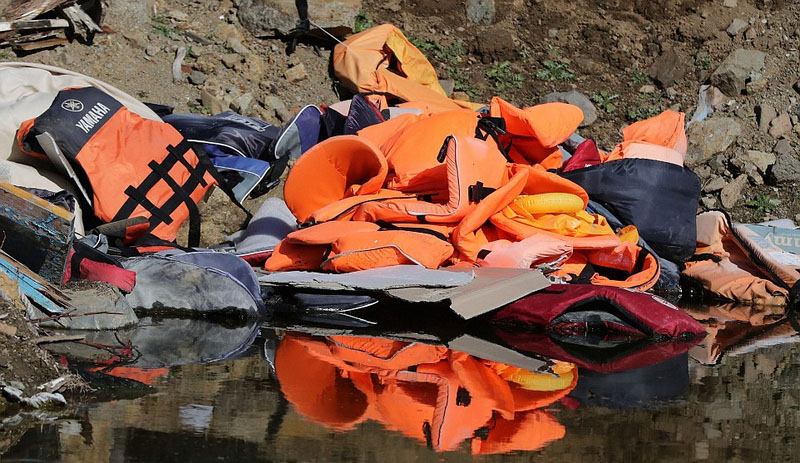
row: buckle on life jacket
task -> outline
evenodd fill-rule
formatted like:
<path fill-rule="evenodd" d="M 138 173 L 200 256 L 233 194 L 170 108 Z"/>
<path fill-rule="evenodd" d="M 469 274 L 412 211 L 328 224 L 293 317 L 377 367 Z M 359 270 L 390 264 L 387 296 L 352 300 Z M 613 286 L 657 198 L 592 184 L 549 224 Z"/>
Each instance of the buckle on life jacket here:
<path fill-rule="evenodd" d="M 497 188 L 485 187 L 483 183 L 479 181 L 475 184 L 468 187 L 468 198 L 470 202 L 478 203 L 487 197 L 491 194 L 496 191 Z"/>

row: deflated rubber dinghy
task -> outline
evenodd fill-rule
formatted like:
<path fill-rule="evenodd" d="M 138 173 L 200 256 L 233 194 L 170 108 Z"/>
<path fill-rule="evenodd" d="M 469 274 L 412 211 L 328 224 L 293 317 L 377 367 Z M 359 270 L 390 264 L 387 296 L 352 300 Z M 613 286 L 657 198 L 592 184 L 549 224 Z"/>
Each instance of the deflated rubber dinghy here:
<path fill-rule="evenodd" d="M 239 312 L 248 317 L 255 317 L 264 310 L 260 289 L 252 268 L 242 259 L 234 255 L 210 251 L 204 252 L 159 254 L 129 259 L 123 262 L 123 267 L 137 273 L 137 284 L 126 297 L 131 306 L 138 309 L 162 309 L 168 311 L 182 310 L 202 314 L 207 314 L 232 311 Z"/>

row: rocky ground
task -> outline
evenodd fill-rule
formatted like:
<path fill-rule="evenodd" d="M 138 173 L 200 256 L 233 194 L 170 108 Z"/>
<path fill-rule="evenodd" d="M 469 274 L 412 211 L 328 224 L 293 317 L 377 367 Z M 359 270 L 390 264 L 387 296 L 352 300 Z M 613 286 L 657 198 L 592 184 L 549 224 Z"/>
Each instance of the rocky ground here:
<path fill-rule="evenodd" d="M 778 0 L 595 1 L 515 0 L 339 0 L 331 2 L 311 2 L 311 18 L 326 26 L 339 24 L 360 28 L 389 21 L 400 27 L 434 64 L 445 86 L 474 101 L 487 101 L 496 93 L 521 106 L 562 99 L 582 106 L 586 117 L 580 132 L 608 150 L 621 140 L 620 128 L 666 109 L 685 111 L 689 121 L 696 111 L 701 85 L 712 85 L 707 98 L 714 114 L 688 128 L 690 146 L 687 164 L 704 182 L 700 208 L 724 208 L 740 221 L 757 221 L 774 217 L 795 218 L 800 209 L 794 186 L 800 170 L 797 149 L 800 132 L 798 51 L 800 4 Z M 228 109 L 281 124 L 305 104 L 329 104 L 339 99 L 329 69 L 331 41 L 301 42 L 294 54 L 286 55 L 287 42 L 266 36 L 289 29 L 294 21 L 293 2 L 282 0 L 151 0 L 139 2 L 111 0 L 105 24 L 111 33 L 98 35 L 90 46 L 79 42 L 17 58 L 8 50 L 1 58 L 43 62 L 73 69 L 109 81 L 145 101 L 171 105 L 181 112 L 213 113 Z M 222 206 L 226 200 L 218 195 L 205 210 L 214 212 L 204 242 L 218 241 L 241 221 L 240 211 Z M 182 81 L 173 81 L 171 66 L 179 46 L 187 49 Z"/>

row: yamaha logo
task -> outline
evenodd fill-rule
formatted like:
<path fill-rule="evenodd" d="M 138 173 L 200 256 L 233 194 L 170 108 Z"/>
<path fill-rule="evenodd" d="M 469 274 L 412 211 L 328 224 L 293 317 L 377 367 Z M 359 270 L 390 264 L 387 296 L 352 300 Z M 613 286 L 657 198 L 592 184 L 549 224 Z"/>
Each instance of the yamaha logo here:
<path fill-rule="evenodd" d="M 74 99 L 68 99 L 63 101 L 61 105 L 62 109 L 71 112 L 79 112 L 83 111 L 84 107 L 83 103 L 81 101 Z"/>

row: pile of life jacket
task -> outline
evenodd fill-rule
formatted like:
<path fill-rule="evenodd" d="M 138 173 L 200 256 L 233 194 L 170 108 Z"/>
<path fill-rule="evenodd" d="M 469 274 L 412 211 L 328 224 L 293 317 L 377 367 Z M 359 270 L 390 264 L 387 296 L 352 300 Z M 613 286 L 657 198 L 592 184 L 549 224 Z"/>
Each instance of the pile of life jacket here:
<path fill-rule="evenodd" d="M 318 338 L 288 332 L 281 341 L 275 356 L 275 370 L 282 392 L 298 413 L 313 421 L 339 432 L 350 430 L 360 423 L 371 420 L 381 423 L 386 429 L 400 432 L 436 451 L 453 451 L 469 440 L 473 454 L 495 454 L 518 450 L 536 450 L 565 436 L 565 428 L 544 408 L 565 397 L 578 383 L 578 370 L 571 362 L 543 361 L 543 366 L 535 372 L 502 363 L 484 360 L 443 347 L 385 339 L 338 336 Z"/>
<path fill-rule="evenodd" d="M 347 272 L 400 264 L 417 264 L 433 269 L 455 266 L 539 268 L 558 282 L 578 282 L 647 290 L 658 282 L 664 259 L 680 263 L 694 254 L 696 205 L 701 186 L 696 176 L 682 165 L 687 150 L 683 114 L 670 111 L 624 129 L 624 141 L 608 154 L 598 150 L 590 139 L 575 145 L 573 136 L 584 115 L 577 106 L 554 102 L 521 109 L 498 97 L 479 110 L 444 97 L 428 62 L 393 26 L 383 25 L 353 36 L 334 51 L 334 70 L 344 86 L 355 92 L 361 113 L 371 113 L 371 118 L 359 118 L 346 134 L 328 137 L 298 159 L 285 182 L 284 199 L 300 226 L 277 246 L 264 266 L 267 271 L 308 270 Z M 364 101 L 373 109 L 364 111 Z"/>

